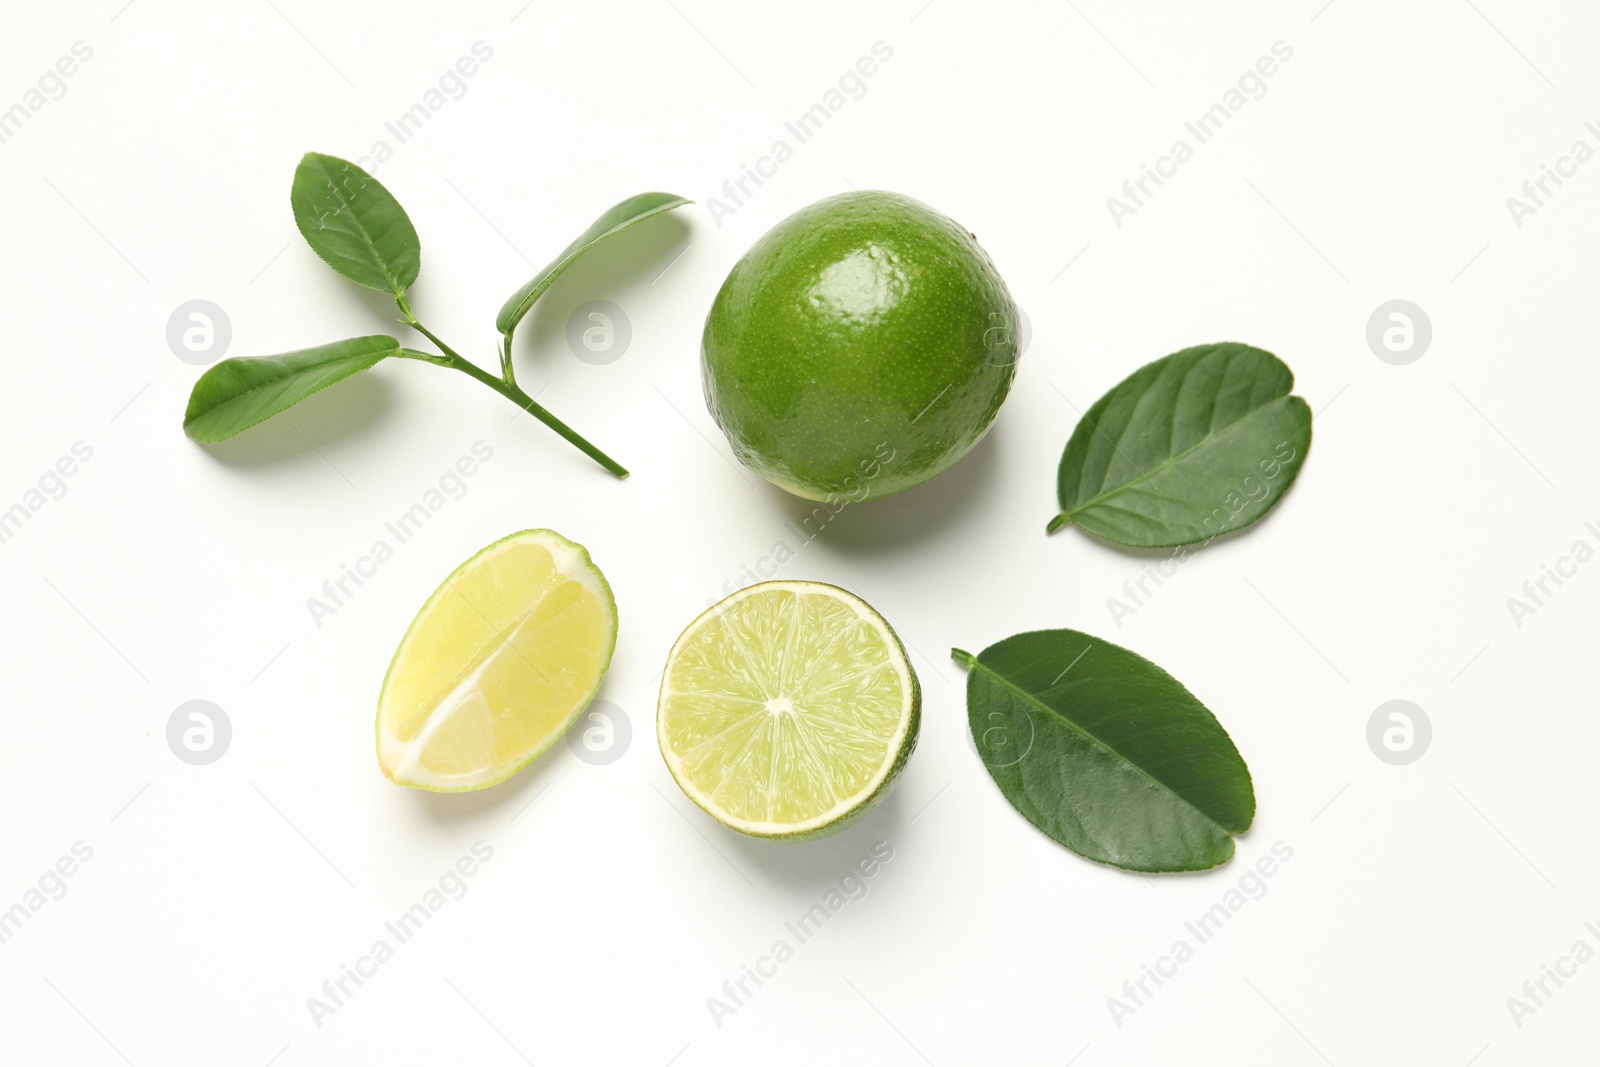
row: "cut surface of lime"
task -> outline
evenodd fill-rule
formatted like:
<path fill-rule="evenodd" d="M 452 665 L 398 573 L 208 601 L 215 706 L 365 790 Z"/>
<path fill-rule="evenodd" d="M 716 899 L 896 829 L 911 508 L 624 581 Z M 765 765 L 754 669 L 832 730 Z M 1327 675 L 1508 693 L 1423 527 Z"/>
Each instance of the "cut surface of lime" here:
<path fill-rule="evenodd" d="M 582 547 L 549 530 L 528 530 L 507 537 L 483 549 L 451 574 L 422 607 L 401 642 L 384 681 L 377 716 L 377 745 L 380 768 L 395 783 L 445 793 L 486 788 L 515 774 L 559 738 L 594 697 L 609 664 L 616 637 L 617 615 L 610 587 Z"/>
<path fill-rule="evenodd" d="M 914 747 L 920 719 L 920 688 L 900 641 L 884 618 L 858 597 L 831 585 L 801 581 L 774 581 L 754 585 L 723 600 L 694 621 L 673 645 L 664 674 L 658 708 L 658 741 L 670 772 L 691 800 L 727 827 L 753 836 L 793 838 L 821 836 L 843 828 L 888 793 Z"/>

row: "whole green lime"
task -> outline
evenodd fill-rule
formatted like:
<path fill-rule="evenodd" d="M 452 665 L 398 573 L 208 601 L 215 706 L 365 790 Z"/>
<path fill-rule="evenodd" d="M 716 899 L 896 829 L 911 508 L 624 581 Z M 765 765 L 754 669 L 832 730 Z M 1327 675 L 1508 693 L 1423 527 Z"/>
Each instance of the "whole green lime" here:
<path fill-rule="evenodd" d="M 859 500 L 885 496 L 922 483 L 952 466 L 984 436 L 1011 386 L 1020 349 L 1019 314 L 1006 286 L 972 233 L 920 201 L 890 192 L 862 190 L 824 199 L 788 217 L 759 239 L 732 270 L 714 301 L 704 329 L 702 353 L 703 383 L 708 407 L 742 462 L 788 492 L 814 500 Z"/>

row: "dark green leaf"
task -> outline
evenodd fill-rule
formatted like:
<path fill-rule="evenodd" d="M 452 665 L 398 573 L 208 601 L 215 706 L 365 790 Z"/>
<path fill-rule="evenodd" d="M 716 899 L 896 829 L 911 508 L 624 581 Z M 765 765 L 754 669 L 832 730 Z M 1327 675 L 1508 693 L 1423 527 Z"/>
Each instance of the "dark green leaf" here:
<path fill-rule="evenodd" d="M 1290 369 L 1271 353 L 1239 343 L 1218 343 L 1186 349 L 1144 366 L 1107 393 L 1083 416 L 1064 450 L 1058 473 L 1059 514 L 1048 527 L 1052 531 L 1070 522 L 1108 540 L 1136 547 L 1165 547 L 1201 542 L 1251 524 L 1271 509 L 1294 482 L 1311 442 L 1311 410 L 1302 398 L 1290 395 L 1294 380 Z"/>
<path fill-rule="evenodd" d="M 314 251 L 339 273 L 364 286 L 401 296 L 415 283 L 420 267 L 420 241 L 412 223 L 396 199 L 376 179 L 350 162 L 318 153 L 307 153 L 295 171 L 291 200 L 297 226 Z"/>
<path fill-rule="evenodd" d="M 539 298 L 578 257 L 605 238 L 647 218 L 692 202 L 679 196 L 661 192 L 650 192 L 637 195 L 621 202 L 606 211 L 553 261 L 513 295 L 503 306 L 496 320 L 496 329 L 503 335 L 510 335 Z"/>
<path fill-rule="evenodd" d="M 967 666 L 969 723 L 981 757 L 1007 800 L 1045 835 L 1089 859 L 1135 871 L 1189 871 L 1211 868 L 1227 861 L 1234 853 L 1233 835 L 1247 831 L 1256 812 L 1252 783 L 1244 761 L 1214 715 L 1181 684 L 1158 666 L 1130 651 L 1079 631 L 1065 629 L 1021 633 L 987 648 L 976 657 L 956 649 L 951 654 Z"/>
<path fill-rule="evenodd" d="M 273 356 L 226 359 L 207 370 L 193 387 L 183 426 L 189 437 L 206 443 L 224 440 L 279 413 L 327 387 L 367 369 L 386 358 L 403 354 L 398 340 L 377 334 Z"/>

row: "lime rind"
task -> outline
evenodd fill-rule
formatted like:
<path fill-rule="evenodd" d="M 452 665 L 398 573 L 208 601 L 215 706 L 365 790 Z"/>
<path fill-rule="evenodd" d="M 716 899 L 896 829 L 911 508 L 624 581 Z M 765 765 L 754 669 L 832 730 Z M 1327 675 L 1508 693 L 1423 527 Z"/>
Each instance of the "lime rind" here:
<path fill-rule="evenodd" d="M 912 488 L 956 464 L 986 435 L 1014 381 L 1025 329 L 1023 317 L 991 258 L 967 229 L 928 205 L 900 194 L 868 189 L 831 196 L 793 213 L 758 239 L 727 275 L 706 318 L 701 343 L 702 388 L 709 411 L 740 462 L 790 493 L 816 501 L 876 499 Z"/>
<path fill-rule="evenodd" d="M 751 836 L 794 840 L 825 836 L 854 823 L 889 793 L 915 747 L 920 724 L 920 686 L 901 641 L 884 618 L 861 599 L 838 587 L 816 582 L 776 581 L 757 584 L 730 596 L 700 615 L 674 643 L 663 676 L 657 723 L 658 742 L 669 771 L 690 800 L 726 827 Z M 821 657 L 802 664 L 797 653 L 830 651 L 857 622 L 876 640 L 882 660 L 860 667 L 856 676 L 819 683 L 811 676 Z M 782 789 L 808 777 L 805 756 L 813 757 L 811 772 L 849 762 L 859 767 L 870 749 L 872 759 L 857 786 L 822 810 L 796 814 L 805 790 Z M 717 668 L 684 655 L 698 641 L 719 641 L 743 646 L 723 662 L 731 666 L 718 691 L 686 691 L 675 688 L 687 671 L 715 672 Z M 790 626 L 770 628 L 764 633 L 739 635 L 732 627 L 744 625 L 750 601 L 777 593 L 792 593 Z M 892 729 L 876 737 L 862 717 L 873 694 L 861 691 L 885 674 L 895 698 Z M 730 786 L 749 785 L 751 766 L 767 772 L 765 817 L 739 812 L 741 797 L 726 793 Z M 807 623 L 821 633 L 797 633 L 805 600 L 849 612 L 824 621 L 815 610 Z M 716 745 L 712 757 L 738 746 L 734 761 L 707 768 L 695 763 L 697 750 Z M 684 752 L 683 724 L 691 718 L 705 736 Z M 810 706 L 811 715 L 788 716 L 790 695 L 794 703 Z M 796 649 L 794 641 L 821 638 L 822 649 Z M 750 695 L 751 690 L 788 690 L 763 701 Z M 720 766 L 724 773 L 714 787 L 703 779 Z M 826 751 L 816 751 L 815 742 L 831 733 Z M 859 682 L 856 693 L 839 691 Z M 757 703 L 760 710 L 739 711 Z"/>
<path fill-rule="evenodd" d="M 385 775 L 398 784 L 430 792 L 451 793 L 488 789 L 513 777 L 550 748 L 582 714 L 597 695 L 608 669 L 616 644 L 618 617 L 614 596 L 610 585 L 585 548 L 552 530 L 537 528 L 514 533 L 495 541 L 458 566 L 429 597 L 409 625 L 385 673 L 374 731 L 379 764 Z M 452 589 L 461 576 L 512 547 L 530 542 L 547 549 L 562 576 L 577 582 L 597 597 L 610 624 L 595 672 L 594 682 L 559 724 L 512 763 L 492 777 L 456 782 L 433 780 L 417 773 L 415 754 L 403 764 L 385 757 L 394 750 L 392 746 L 416 747 L 386 737 L 384 706 L 391 682 L 423 624 L 440 598 Z"/>

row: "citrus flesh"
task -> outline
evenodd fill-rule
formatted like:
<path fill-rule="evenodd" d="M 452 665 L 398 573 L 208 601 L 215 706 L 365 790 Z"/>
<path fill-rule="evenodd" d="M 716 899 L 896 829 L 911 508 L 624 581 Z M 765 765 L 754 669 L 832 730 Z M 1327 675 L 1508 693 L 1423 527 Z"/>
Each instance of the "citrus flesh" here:
<path fill-rule="evenodd" d="M 914 747 L 920 720 L 920 688 L 903 648 L 889 624 L 864 601 L 837 587 L 814 582 L 776 581 L 754 585 L 729 597 L 698 617 L 675 642 L 664 673 L 658 709 L 658 741 L 670 772 L 691 800 L 727 827 L 755 836 L 793 838 L 824 836 L 848 825 L 888 793 Z"/>
<path fill-rule="evenodd" d="M 708 407 L 741 461 L 782 488 L 809 499 L 869 499 L 901 491 L 937 475 L 963 457 L 986 433 L 1011 385 L 1020 349 L 1020 316 L 1005 284 L 974 236 L 943 214 L 907 196 L 863 190 L 824 199 L 788 217 L 759 239 L 731 271 L 708 314 L 702 341 L 702 380 Z"/>
<path fill-rule="evenodd" d="M 382 772 L 401 785 L 443 792 L 482 789 L 514 775 L 559 738 L 593 698 L 608 666 L 615 642 L 617 615 L 610 587 L 582 547 L 547 529 L 516 533 L 485 548 L 451 574 L 422 607 L 400 644 L 384 682 L 377 715 L 377 749 Z"/>

